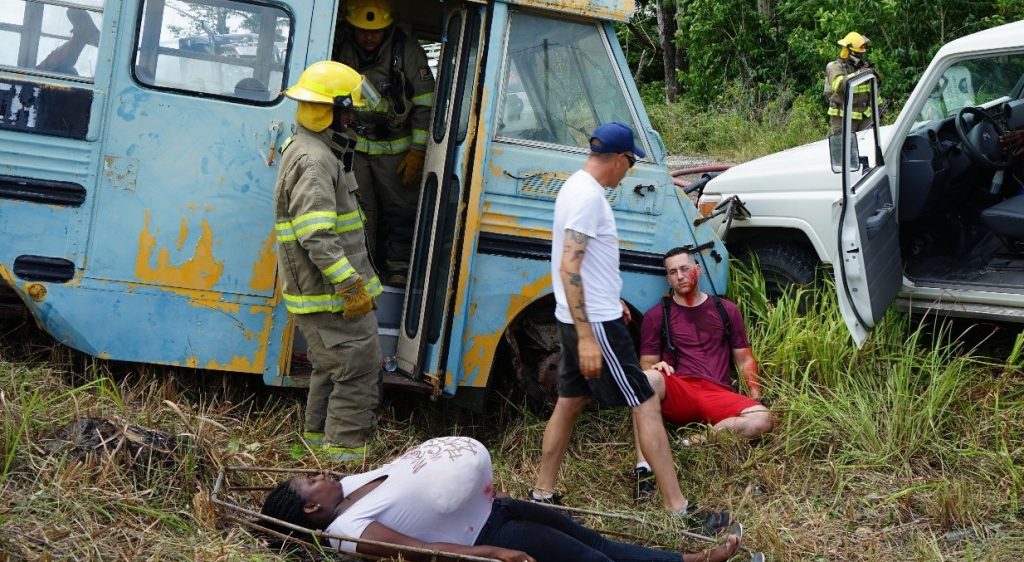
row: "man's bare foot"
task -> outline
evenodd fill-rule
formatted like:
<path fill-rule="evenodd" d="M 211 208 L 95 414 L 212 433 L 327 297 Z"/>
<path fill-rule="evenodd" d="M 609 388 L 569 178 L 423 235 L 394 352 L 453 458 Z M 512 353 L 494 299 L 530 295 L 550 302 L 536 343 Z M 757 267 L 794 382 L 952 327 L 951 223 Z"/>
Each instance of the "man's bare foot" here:
<path fill-rule="evenodd" d="M 729 534 L 722 543 L 712 549 L 708 549 L 697 553 L 687 553 L 683 555 L 683 562 L 724 562 L 733 556 L 739 547 L 740 537 L 733 534 Z"/>

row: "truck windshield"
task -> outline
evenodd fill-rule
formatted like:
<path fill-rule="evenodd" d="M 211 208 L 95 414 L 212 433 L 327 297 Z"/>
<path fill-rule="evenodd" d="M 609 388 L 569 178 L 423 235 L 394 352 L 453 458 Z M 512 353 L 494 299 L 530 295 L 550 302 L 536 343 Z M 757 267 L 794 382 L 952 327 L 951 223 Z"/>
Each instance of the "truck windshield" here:
<path fill-rule="evenodd" d="M 587 147 L 590 133 L 598 124 L 614 120 L 629 124 L 638 131 L 610 49 L 600 26 L 515 12 L 511 19 L 502 89 L 501 119 L 497 127 L 498 138 L 539 142 L 574 147 Z"/>
<path fill-rule="evenodd" d="M 1024 54 L 1015 54 L 962 61 L 946 69 L 933 88 L 915 123 L 915 128 L 956 115 L 962 108 L 972 106 L 989 106 L 996 102 L 1019 98 L 1024 80 Z"/>

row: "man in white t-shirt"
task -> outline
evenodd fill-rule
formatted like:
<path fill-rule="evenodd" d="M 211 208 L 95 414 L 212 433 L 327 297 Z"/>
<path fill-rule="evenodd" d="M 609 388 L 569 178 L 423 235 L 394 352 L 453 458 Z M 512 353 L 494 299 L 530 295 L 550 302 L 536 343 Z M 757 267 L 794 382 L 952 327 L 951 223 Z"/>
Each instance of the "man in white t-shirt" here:
<path fill-rule="evenodd" d="M 559 370 L 559 397 L 544 433 L 541 463 L 531 496 L 534 501 L 557 503 L 559 499 L 553 492 L 559 467 L 564 456 L 575 422 L 592 396 L 607 406 L 627 406 L 633 409 L 640 447 L 653 470 L 666 510 L 686 515 L 688 504 L 679 487 L 657 396 L 642 371 L 628 330 L 629 310 L 620 299 L 619 246 L 614 214 L 605 197 L 605 190 L 616 187 L 638 158 L 645 158 L 645 152 L 635 144 L 632 129 L 618 121 L 597 126 L 590 139 L 590 154 L 584 167 L 565 182 L 556 199 L 552 237 L 552 281 L 556 302 L 556 317 L 562 354 Z M 712 527 L 728 526 L 729 513 L 716 513 Z"/>

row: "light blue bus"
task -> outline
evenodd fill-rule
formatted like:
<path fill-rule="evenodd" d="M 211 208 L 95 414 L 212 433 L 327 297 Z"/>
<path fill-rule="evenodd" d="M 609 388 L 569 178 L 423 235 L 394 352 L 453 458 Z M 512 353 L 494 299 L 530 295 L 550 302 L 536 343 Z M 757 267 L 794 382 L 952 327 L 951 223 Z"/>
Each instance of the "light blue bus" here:
<path fill-rule="evenodd" d="M 296 106 L 280 94 L 312 62 L 328 58 L 343 4 L 331 0 L 0 0 L 0 233 L 0 300 L 25 308 L 54 339 L 97 358 L 251 373 L 274 385 L 302 385 L 292 366 L 295 332 L 277 293 L 272 196 L 279 146 L 288 135 Z M 598 123 L 617 120 L 632 124 L 648 154 L 609 195 L 620 231 L 625 300 L 639 312 L 654 304 L 666 288 L 659 254 L 687 243 L 701 250 L 705 291 L 723 292 L 727 273 L 727 251 L 707 225 L 694 226 L 695 207 L 670 181 L 662 141 L 651 126 L 612 27 L 633 14 L 633 1 L 507 0 L 426 2 L 395 0 L 396 15 L 418 38 L 443 44 L 410 273 L 405 287 L 387 287 L 377 310 L 389 379 L 448 395 L 464 405 L 479 407 L 495 374 L 510 375 L 535 392 L 557 361 L 549 267 L 553 202 L 560 186 L 584 162 L 588 134 Z"/>

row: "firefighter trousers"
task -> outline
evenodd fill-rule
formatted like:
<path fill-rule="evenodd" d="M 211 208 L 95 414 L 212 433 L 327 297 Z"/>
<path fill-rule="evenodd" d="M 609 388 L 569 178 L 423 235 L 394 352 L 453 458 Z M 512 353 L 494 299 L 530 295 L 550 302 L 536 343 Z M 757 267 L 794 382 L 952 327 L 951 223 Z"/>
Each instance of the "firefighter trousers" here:
<path fill-rule="evenodd" d="M 324 433 L 326 443 L 348 447 L 360 447 L 368 441 L 376 424 L 376 410 L 379 405 L 383 381 L 380 366 L 381 356 L 376 315 L 372 312 L 353 319 L 344 319 L 341 313 L 320 312 L 316 313 L 295 315 L 297 324 L 307 342 L 309 358 L 313 366 L 306 407 L 304 431 Z"/>
<path fill-rule="evenodd" d="M 365 230 L 370 254 L 377 264 L 385 263 L 389 274 L 406 272 L 411 251 L 416 211 L 419 197 L 419 184 L 408 188 L 402 182 L 402 177 L 396 170 L 406 154 L 372 156 L 361 152 L 355 152 L 353 168 L 358 186 L 357 196 L 366 217 Z M 378 248 L 378 241 L 383 241 L 383 246 Z"/>
<path fill-rule="evenodd" d="M 864 118 L 860 119 L 851 119 L 851 129 L 857 132 L 869 129 L 873 124 L 873 120 L 870 118 Z M 830 116 L 830 124 L 833 134 L 841 134 L 843 123 L 843 116 Z"/>

